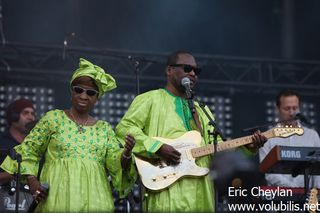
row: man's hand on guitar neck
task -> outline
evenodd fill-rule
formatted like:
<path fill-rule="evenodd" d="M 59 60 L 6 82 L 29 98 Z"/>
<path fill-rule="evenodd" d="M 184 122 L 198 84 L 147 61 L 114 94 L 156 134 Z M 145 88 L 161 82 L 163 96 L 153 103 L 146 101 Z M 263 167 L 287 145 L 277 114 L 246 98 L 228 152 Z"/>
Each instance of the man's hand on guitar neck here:
<path fill-rule="evenodd" d="M 179 164 L 180 160 L 181 153 L 179 152 L 171 146 L 167 144 L 163 144 L 160 148 L 156 153 L 168 163 L 174 165 Z"/>
<path fill-rule="evenodd" d="M 262 147 L 267 140 L 267 139 L 259 130 L 257 131 L 253 134 L 252 139 L 253 143 L 246 145 L 247 148 L 251 150 L 256 150 Z"/>

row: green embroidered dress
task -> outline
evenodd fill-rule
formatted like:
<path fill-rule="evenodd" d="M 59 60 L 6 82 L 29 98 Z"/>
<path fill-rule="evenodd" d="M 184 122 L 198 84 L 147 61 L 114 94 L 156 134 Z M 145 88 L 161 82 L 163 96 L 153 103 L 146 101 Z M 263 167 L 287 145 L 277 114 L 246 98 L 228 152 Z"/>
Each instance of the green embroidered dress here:
<path fill-rule="evenodd" d="M 99 120 L 92 126 L 84 126 L 84 132 L 79 134 L 77 126 L 62 110 L 52 110 L 47 113 L 39 122 L 25 139 L 21 145 L 15 147 L 16 151 L 22 155 L 22 165 L 21 170 L 22 174 L 28 174 L 37 175 L 40 157 L 45 153 L 45 160 L 40 179 L 41 182 L 45 182 L 49 184 L 49 194 L 46 201 L 40 203 L 37 209 L 38 212 L 112 212 L 114 208 L 114 203 L 111 191 L 111 187 L 108 180 L 107 171 L 111 175 L 113 186 L 120 190 L 120 195 L 123 196 L 127 194 L 135 180 L 136 175 L 135 170 L 132 164 L 129 170 L 124 172 L 121 167 L 120 159 L 122 151 L 110 125 L 106 122 Z M 7 157 L 1 167 L 10 173 L 15 172 L 17 167 L 16 162 Z"/>
<path fill-rule="evenodd" d="M 123 138 L 129 133 L 133 135 L 137 142 L 133 150 L 135 154 L 147 157 L 156 157 L 155 153 L 160 147 L 162 143 L 151 138 L 158 136 L 158 137 L 175 139 L 190 130 L 197 129 L 189 109 L 186 100 L 175 96 L 163 89 L 158 89 L 143 94 L 136 97 L 125 115 L 116 128 L 116 133 L 118 137 Z M 145 200 L 144 207 L 147 212 L 214 212 L 214 207 L 213 184 L 208 175 L 203 177 L 185 177 L 179 180 L 168 188 L 159 192 L 148 191 L 149 195 Z M 209 141 L 208 134 L 209 127 L 207 118 L 197 103 L 195 105 L 203 130 L 202 146 L 206 145 Z M 208 168 L 211 160 L 211 156 L 205 156 L 196 160 L 197 165 Z"/>

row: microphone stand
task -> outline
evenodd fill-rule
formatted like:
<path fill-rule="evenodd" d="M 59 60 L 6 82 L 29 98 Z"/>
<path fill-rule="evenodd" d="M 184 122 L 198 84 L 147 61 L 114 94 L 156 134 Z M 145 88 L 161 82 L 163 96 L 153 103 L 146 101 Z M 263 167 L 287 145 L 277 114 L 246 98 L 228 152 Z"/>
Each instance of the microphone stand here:
<path fill-rule="evenodd" d="M 18 153 L 13 149 L 11 149 L 9 154 L 10 158 L 17 161 L 18 165 L 17 172 L 14 173 L 14 178 L 16 183 L 15 186 L 15 213 L 18 213 L 19 211 L 19 206 L 20 188 L 21 170 L 21 166 L 22 158 L 20 154 Z"/>
<path fill-rule="evenodd" d="M 154 60 L 146 59 L 142 57 L 136 57 L 128 54 L 127 59 L 131 61 L 133 65 L 135 70 L 136 84 L 136 95 L 139 95 L 140 93 L 140 67 L 141 63 L 149 63 L 153 64 L 160 63 Z M 118 57 L 120 56 L 116 56 L 114 57 Z"/>
<path fill-rule="evenodd" d="M 18 165 L 18 170 L 16 174 L 16 199 L 15 212 L 18 213 L 19 211 L 19 201 L 20 191 L 20 187 L 21 171 L 21 166 L 22 158 L 20 154 L 18 153 L 16 153 L 16 158 Z"/>
<path fill-rule="evenodd" d="M 199 103 L 199 105 L 202 110 L 205 114 L 208 119 L 209 119 L 209 123 L 208 124 L 213 127 L 213 129 L 212 131 L 208 130 L 208 135 L 213 137 L 214 153 L 217 153 L 217 151 L 218 137 L 219 135 L 224 142 L 226 139 L 223 134 L 221 130 L 214 120 L 213 119 L 209 114 L 205 108 L 205 104 L 201 103 Z M 218 203 L 218 192 L 217 187 L 214 187 L 215 205 L 215 212 L 218 212 L 218 207 L 217 209 Z M 210 140 L 209 143 L 210 145 Z"/>
<path fill-rule="evenodd" d="M 185 90 L 186 96 L 188 97 L 186 97 L 188 104 L 190 110 L 194 121 L 198 129 L 198 130 L 201 134 L 202 137 L 203 134 L 203 129 L 202 129 L 200 121 L 198 115 L 196 114 L 196 110 L 195 108 L 193 99 L 194 95 L 193 91 L 189 88 L 191 87 L 186 87 Z"/>
<path fill-rule="evenodd" d="M 209 120 L 209 125 L 213 127 L 213 131 L 208 130 L 208 134 L 209 136 L 213 136 L 214 151 L 217 152 L 217 136 L 219 135 L 223 141 L 226 141 L 226 139 L 223 134 L 220 128 L 219 127 L 209 114 L 205 108 L 205 104 L 201 103 L 199 103 L 199 105 L 202 110 L 205 114 L 206 116 Z"/>
<path fill-rule="evenodd" d="M 136 85 L 136 95 L 139 95 L 140 93 L 140 78 L 139 74 L 140 70 L 140 64 L 139 60 L 135 57 L 133 57 L 130 55 L 129 54 L 128 58 L 131 62 L 132 61 L 135 71 Z"/>
<path fill-rule="evenodd" d="M 136 96 L 140 94 L 140 61 L 145 62 L 157 63 L 154 61 L 148 60 L 141 58 L 134 57 L 130 55 L 126 58 L 131 61 L 134 67 L 136 82 Z M 139 193 L 141 198 L 140 201 L 139 205 L 141 212 L 143 208 L 143 203 L 144 199 L 147 206 L 148 202 L 148 189 L 144 187 L 142 183 L 140 178 L 138 176 L 136 183 L 138 184 L 140 193 Z M 148 212 L 148 205 L 146 208 L 146 212 Z M 129 210 L 128 211 L 129 213 Z"/>
<path fill-rule="evenodd" d="M 192 90 L 190 90 L 186 89 L 186 92 L 188 104 L 190 109 L 192 113 L 192 115 L 196 112 L 193 99 L 194 95 Z"/>
<path fill-rule="evenodd" d="M 134 69 L 136 84 L 136 96 L 140 94 L 140 78 L 139 74 L 140 70 L 140 63 L 138 59 L 137 58 L 130 55 L 126 58 L 128 58 L 128 60 L 132 61 L 133 67 L 134 65 Z M 136 181 L 139 187 L 139 191 L 140 197 L 144 196 L 145 197 L 141 199 L 140 200 L 139 207 L 142 212 L 143 205 L 142 207 L 143 199 L 145 198 L 146 200 L 148 196 L 143 193 L 146 189 L 146 187 L 144 191 L 142 183 L 140 178 L 138 176 L 137 181 Z M 127 212 L 130 212 L 129 208 L 128 210 L 127 208 Z M 133 202 L 134 203 L 133 205 L 137 204 L 134 202 Z M 145 210 L 148 211 L 148 209 Z M 147 204 L 147 201 L 146 202 Z"/>
<path fill-rule="evenodd" d="M 67 34 L 64 39 L 63 44 L 63 48 L 62 59 L 65 60 L 66 58 L 66 52 L 68 47 L 68 43 L 70 39 L 71 38 L 73 37 L 74 39 L 76 34 L 73 32 L 68 34 Z"/>
<path fill-rule="evenodd" d="M 18 165 L 17 172 L 14 173 L 14 178 L 16 183 L 15 186 L 15 213 L 18 213 L 19 211 L 19 204 L 20 190 L 21 168 L 22 156 L 13 149 L 12 148 L 9 152 L 9 155 L 11 159 L 16 160 Z"/>

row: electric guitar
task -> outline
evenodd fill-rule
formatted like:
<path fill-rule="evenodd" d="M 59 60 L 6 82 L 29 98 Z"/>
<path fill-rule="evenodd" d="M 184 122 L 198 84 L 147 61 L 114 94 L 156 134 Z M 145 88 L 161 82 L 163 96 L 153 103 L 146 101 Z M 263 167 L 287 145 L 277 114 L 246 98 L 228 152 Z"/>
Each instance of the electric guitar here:
<path fill-rule="evenodd" d="M 203 176 L 209 173 L 209 169 L 200 167 L 196 165 L 195 160 L 196 158 L 208 155 L 214 153 L 214 145 L 212 144 L 200 147 L 202 137 L 198 131 L 189 131 L 180 137 L 175 139 L 168 139 L 157 137 L 153 137 L 155 139 L 172 146 L 181 153 L 179 165 L 167 165 L 162 159 L 156 158 L 152 159 L 148 158 L 136 157 L 135 160 L 136 165 L 143 184 L 147 188 L 151 190 L 161 190 L 168 187 L 182 177 L 187 176 Z M 303 128 L 284 127 L 282 128 L 274 128 L 263 133 L 262 133 L 266 138 L 281 137 L 285 138 L 295 134 L 299 135 L 303 134 Z M 230 149 L 252 143 L 252 136 L 246 136 L 224 142 L 217 145 L 217 151 L 221 151 Z"/>

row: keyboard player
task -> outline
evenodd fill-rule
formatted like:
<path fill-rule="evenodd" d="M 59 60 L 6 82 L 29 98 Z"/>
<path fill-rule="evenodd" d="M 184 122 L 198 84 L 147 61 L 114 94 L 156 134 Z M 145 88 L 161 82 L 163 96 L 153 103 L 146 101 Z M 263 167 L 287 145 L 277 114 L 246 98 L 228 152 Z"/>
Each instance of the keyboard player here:
<path fill-rule="evenodd" d="M 284 146 L 307 147 L 320 147 L 320 139 L 318 133 L 314 130 L 308 127 L 302 122 L 297 119 L 295 119 L 298 112 L 300 112 L 300 95 L 296 91 L 290 90 L 282 90 L 278 95 L 276 99 L 276 107 L 278 115 L 278 119 L 283 122 L 278 125 L 282 126 L 289 125 L 296 126 L 300 126 L 304 129 L 304 133 L 302 136 L 294 135 L 290 137 L 286 138 L 273 138 L 268 140 L 262 148 L 260 148 L 259 153 L 260 163 L 275 145 L 279 145 Z M 304 187 L 304 175 L 299 175 L 294 177 L 290 174 L 266 174 L 265 176 L 267 183 L 271 186 L 294 187 Z M 309 183 L 309 187 L 313 187 L 320 188 L 320 176 L 312 176 Z"/>

